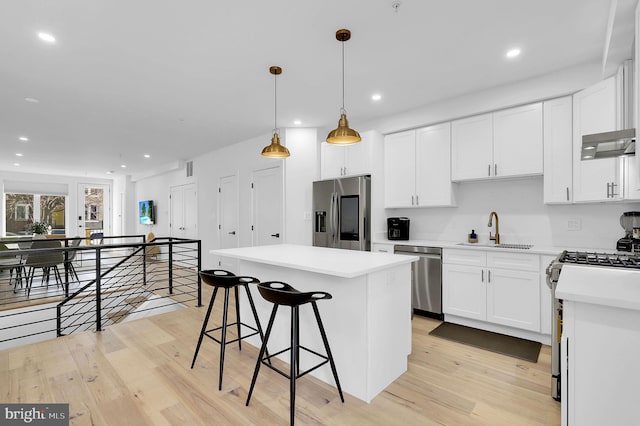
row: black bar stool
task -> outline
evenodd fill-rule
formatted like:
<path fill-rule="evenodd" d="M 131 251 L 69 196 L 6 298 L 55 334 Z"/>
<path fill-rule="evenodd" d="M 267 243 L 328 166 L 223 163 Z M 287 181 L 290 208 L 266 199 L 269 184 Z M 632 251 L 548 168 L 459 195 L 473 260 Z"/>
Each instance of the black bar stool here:
<path fill-rule="evenodd" d="M 259 334 L 262 341 L 264 341 L 264 337 L 253 300 L 248 287 L 249 283 L 260 283 L 257 278 L 241 276 L 237 276 L 230 272 L 225 270 L 202 270 L 199 274 L 204 283 L 214 287 L 213 292 L 203 324 L 191 366 L 193 369 L 204 335 L 220 344 L 219 379 L 219 390 L 221 390 L 222 383 L 225 348 L 226 344 L 237 342 L 241 351 L 241 340 Z M 246 289 L 247 297 L 256 323 L 257 329 L 251 326 L 241 322 L 239 309 L 238 286 L 242 286 Z M 207 330 L 207 326 L 217 293 L 219 288 L 224 288 L 224 303 L 222 325 L 212 329 Z M 235 294 L 236 322 L 227 325 L 229 297 L 229 290 L 233 287 Z M 227 341 L 226 338 L 227 327 L 236 325 L 237 329 L 238 338 Z M 241 333 L 241 325 L 253 331 L 253 332 L 243 336 Z M 219 340 L 209 333 L 221 330 L 221 339 Z"/>
<path fill-rule="evenodd" d="M 294 425 L 295 405 L 295 380 L 329 362 L 341 400 L 344 404 L 344 399 L 333 358 L 331 353 L 326 335 L 319 313 L 316 302 L 317 300 L 328 299 L 332 298 L 331 294 L 319 291 L 313 292 L 301 292 L 285 283 L 277 281 L 258 283 L 259 291 L 263 298 L 274 304 L 267 328 L 265 337 L 258 357 L 246 403 L 247 407 L 262 363 L 290 380 L 290 424 Z M 299 340 L 299 307 L 307 303 L 311 303 L 324 345 L 326 356 L 300 345 Z M 291 346 L 271 355 L 266 352 L 268 340 L 271 333 L 277 310 L 280 305 L 291 306 Z M 299 359 L 300 348 L 309 352 L 324 360 L 308 370 L 300 372 Z M 290 350 L 290 370 L 288 374 L 270 364 L 270 358 Z"/>

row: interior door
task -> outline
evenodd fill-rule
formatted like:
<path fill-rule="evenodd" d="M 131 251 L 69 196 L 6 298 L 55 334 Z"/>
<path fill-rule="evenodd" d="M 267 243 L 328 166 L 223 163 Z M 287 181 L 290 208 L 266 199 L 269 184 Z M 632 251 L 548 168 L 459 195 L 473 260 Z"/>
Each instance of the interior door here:
<path fill-rule="evenodd" d="M 219 221 L 218 226 L 219 232 L 220 248 L 232 248 L 239 247 L 239 191 L 237 174 L 220 178 L 218 188 L 218 215 Z M 237 261 L 229 258 L 218 258 L 218 265 L 223 269 L 231 271 L 237 271 Z"/>
<path fill-rule="evenodd" d="M 239 247 L 238 210 L 238 180 L 236 175 L 232 175 L 220 178 L 218 193 L 219 216 L 220 248 L 232 248 Z"/>
<path fill-rule="evenodd" d="M 186 238 L 193 239 L 197 238 L 197 193 L 195 184 L 174 186 L 170 188 L 170 236 L 178 238 Z"/>
<path fill-rule="evenodd" d="M 78 184 L 78 208 L 77 235 L 86 237 L 88 243 L 90 234 L 96 232 L 101 232 L 105 235 L 111 235 L 111 190 L 110 185 L 92 184 Z"/>
<path fill-rule="evenodd" d="M 252 176 L 253 224 L 253 246 L 273 244 L 281 244 L 284 240 L 283 231 L 283 187 L 282 170 L 280 166 L 272 168 L 254 171 Z"/>

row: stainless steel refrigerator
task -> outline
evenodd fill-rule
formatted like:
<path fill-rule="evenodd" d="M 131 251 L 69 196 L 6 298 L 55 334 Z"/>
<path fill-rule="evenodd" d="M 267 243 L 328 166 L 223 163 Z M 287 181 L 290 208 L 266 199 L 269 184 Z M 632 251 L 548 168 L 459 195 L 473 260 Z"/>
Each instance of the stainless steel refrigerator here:
<path fill-rule="evenodd" d="M 314 246 L 370 251 L 371 175 L 364 175 L 313 182 L 313 209 L 314 213 L 313 234 L 313 242 Z"/>

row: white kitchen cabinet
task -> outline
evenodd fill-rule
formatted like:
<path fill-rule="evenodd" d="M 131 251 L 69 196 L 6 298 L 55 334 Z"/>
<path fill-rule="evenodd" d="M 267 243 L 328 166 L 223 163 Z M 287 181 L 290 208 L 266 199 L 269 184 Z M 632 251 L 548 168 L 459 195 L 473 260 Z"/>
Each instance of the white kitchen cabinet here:
<path fill-rule="evenodd" d="M 490 177 L 493 160 L 493 123 L 491 114 L 484 114 L 463 119 L 451 121 L 452 142 L 451 161 L 451 174 L 452 180 L 456 181 L 485 178 Z"/>
<path fill-rule="evenodd" d="M 467 318 L 482 320 L 486 320 L 486 287 L 484 281 L 485 269 L 480 267 L 454 264 L 443 264 L 443 313 L 455 315 Z"/>
<path fill-rule="evenodd" d="M 493 159 L 494 165 L 493 169 L 494 177 L 534 175 L 541 175 L 543 171 L 543 124 L 542 103 L 534 103 L 493 113 Z"/>
<path fill-rule="evenodd" d="M 374 252 L 379 252 L 393 254 L 394 252 L 394 244 L 380 243 L 373 243 L 371 246 L 371 251 Z"/>
<path fill-rule="evenodd" d="M 624 192 L 621 186 L 620 158 L 607 158 L 581 161 L 582 135 L 618 130 L 618 96 L 616 92 L 616 77 L 613 76 L 573 95 L 573 174 L 574 202 L 580 202 L 618 200 L 623 198 Z"/>
<path fill-rule="evenodd" d="M 385 207 L 409 207 L 415 205 L 415 130 L 386 135 L 384 139 L 384 169 Z"/>
<path fill-rule="evenodd" d="M 321 179 L 327 179 L 367 174 L 371 173 L 373 152 L 373 145 L 368 134 L 361 134 L 362 141 L 354 144 L 342 145 L 330 144 L 326 142 L 321 142 Z"/>
<path fill-rule="evenodd" d="M 542 102 L 471 117 L 452 122 L 452 180 L 456 181 L 543 174 L 543 137 Z"/>
<path fill-rule="evenodd" d="M 572 127 L 572 97 L 568 96 L 548 101 L 543 103 L 544 153 L 543 169 L 544 191 L 544 204 L 564 204 L 572 202 L 573 194 L 573 150 Z"/>
<path fill-rule="evenodd" d="M 536 332 L 540 332 L 540 261 L 538 255 L 524 254 L 508 252 L 449 249 L 445 249 L 443 257 L 443 312 L 448 314 Z"/>
<path fill-rule="evenodd" d="M 408 207 L 450 206 L 455 205 L 455 185 L 451 183 L 450 165 L 451 140 L 450 133 L 450 122 L 385 136 L 384 144 L 385 192 L 385 208 Z"/>

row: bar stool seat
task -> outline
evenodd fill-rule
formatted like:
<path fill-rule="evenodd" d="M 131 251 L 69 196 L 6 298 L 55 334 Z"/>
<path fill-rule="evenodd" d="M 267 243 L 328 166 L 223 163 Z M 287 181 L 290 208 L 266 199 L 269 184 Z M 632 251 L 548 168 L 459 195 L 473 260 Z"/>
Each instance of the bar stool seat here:
<path fill-rule="evenodd" d="M 332 299 L 331 294 L 322 291 L 308 292 L 301 292 L 286 283 L 277 281 L 258 283 L 258 290 L 264 299 L 274 304 L 254 372 L 246 403 L 248 407 L 259 370 L 262 363 L 290 380 L 290 424 L 294 425 L 295 411 L 295 380 L 324 365 L 329 362 L 341 400 L 344 404 L 344 398 L 327 338 L 316 303 L 317 300 Z M 312 305 L 316 321 L 318 325 L 326 353 L 326 356 L 299 344 L 299 307 L 308 303 Z M 270 355 L 266 351 L 267 346 L 279 305 L 291 306 L 291 346 Z M 300 349 L 313 354 L 322 360 L 316 365 L 306 370 L 301 372 L 299 364 L 300 356 Z M 290 350 L 290 368 L 288 373 L 279 369 L 270 363 L 271 358 Z"/>
<path fill-rule="evenodd" d="M 254 283 L 260 282 L 257 278 L 244 276 L 237 276 L 231 272 L 224 270 L 204 270 L 199 272 L 200 277 L 204 283 L 213 287 L 213 291 L 201 330 L 191 366 L 192 369 L 195 364 L 204 335 L 220 344 L 219 377 L 219 390 L 221 390 L 223 375 L 223 370 L 226 345 L 231 343 L 238 342 L 239 351 L 241 348 L 241 340 L 258 334 L 263 342 L 264 337 L 255 306 L 248 285 Z M 222 325 L 211 329 L 207 329 L 208 324 L 211 313 L 216 297 L 219 288 L 224 289 L 224 301 Z M 241 322 L 239 307 L 238 289 L 239 285 L 245 288 L 247 296 L 253 315 L 255 321 L 256 327 Z M 235 293 L 235 299 L 236 321 L 232 323 L 228 324 L 228 316 L 229 294 L 230 289 L 233 289 Z M 227 340 L 227 327 L 237 326 L 237 338 L 231 340 Z M 243 326 L 252 331 L 248 334 L 244 335 L 241 334 Z M 216 338 L 212 333 L 221 330 L 221 339 Z"/>

